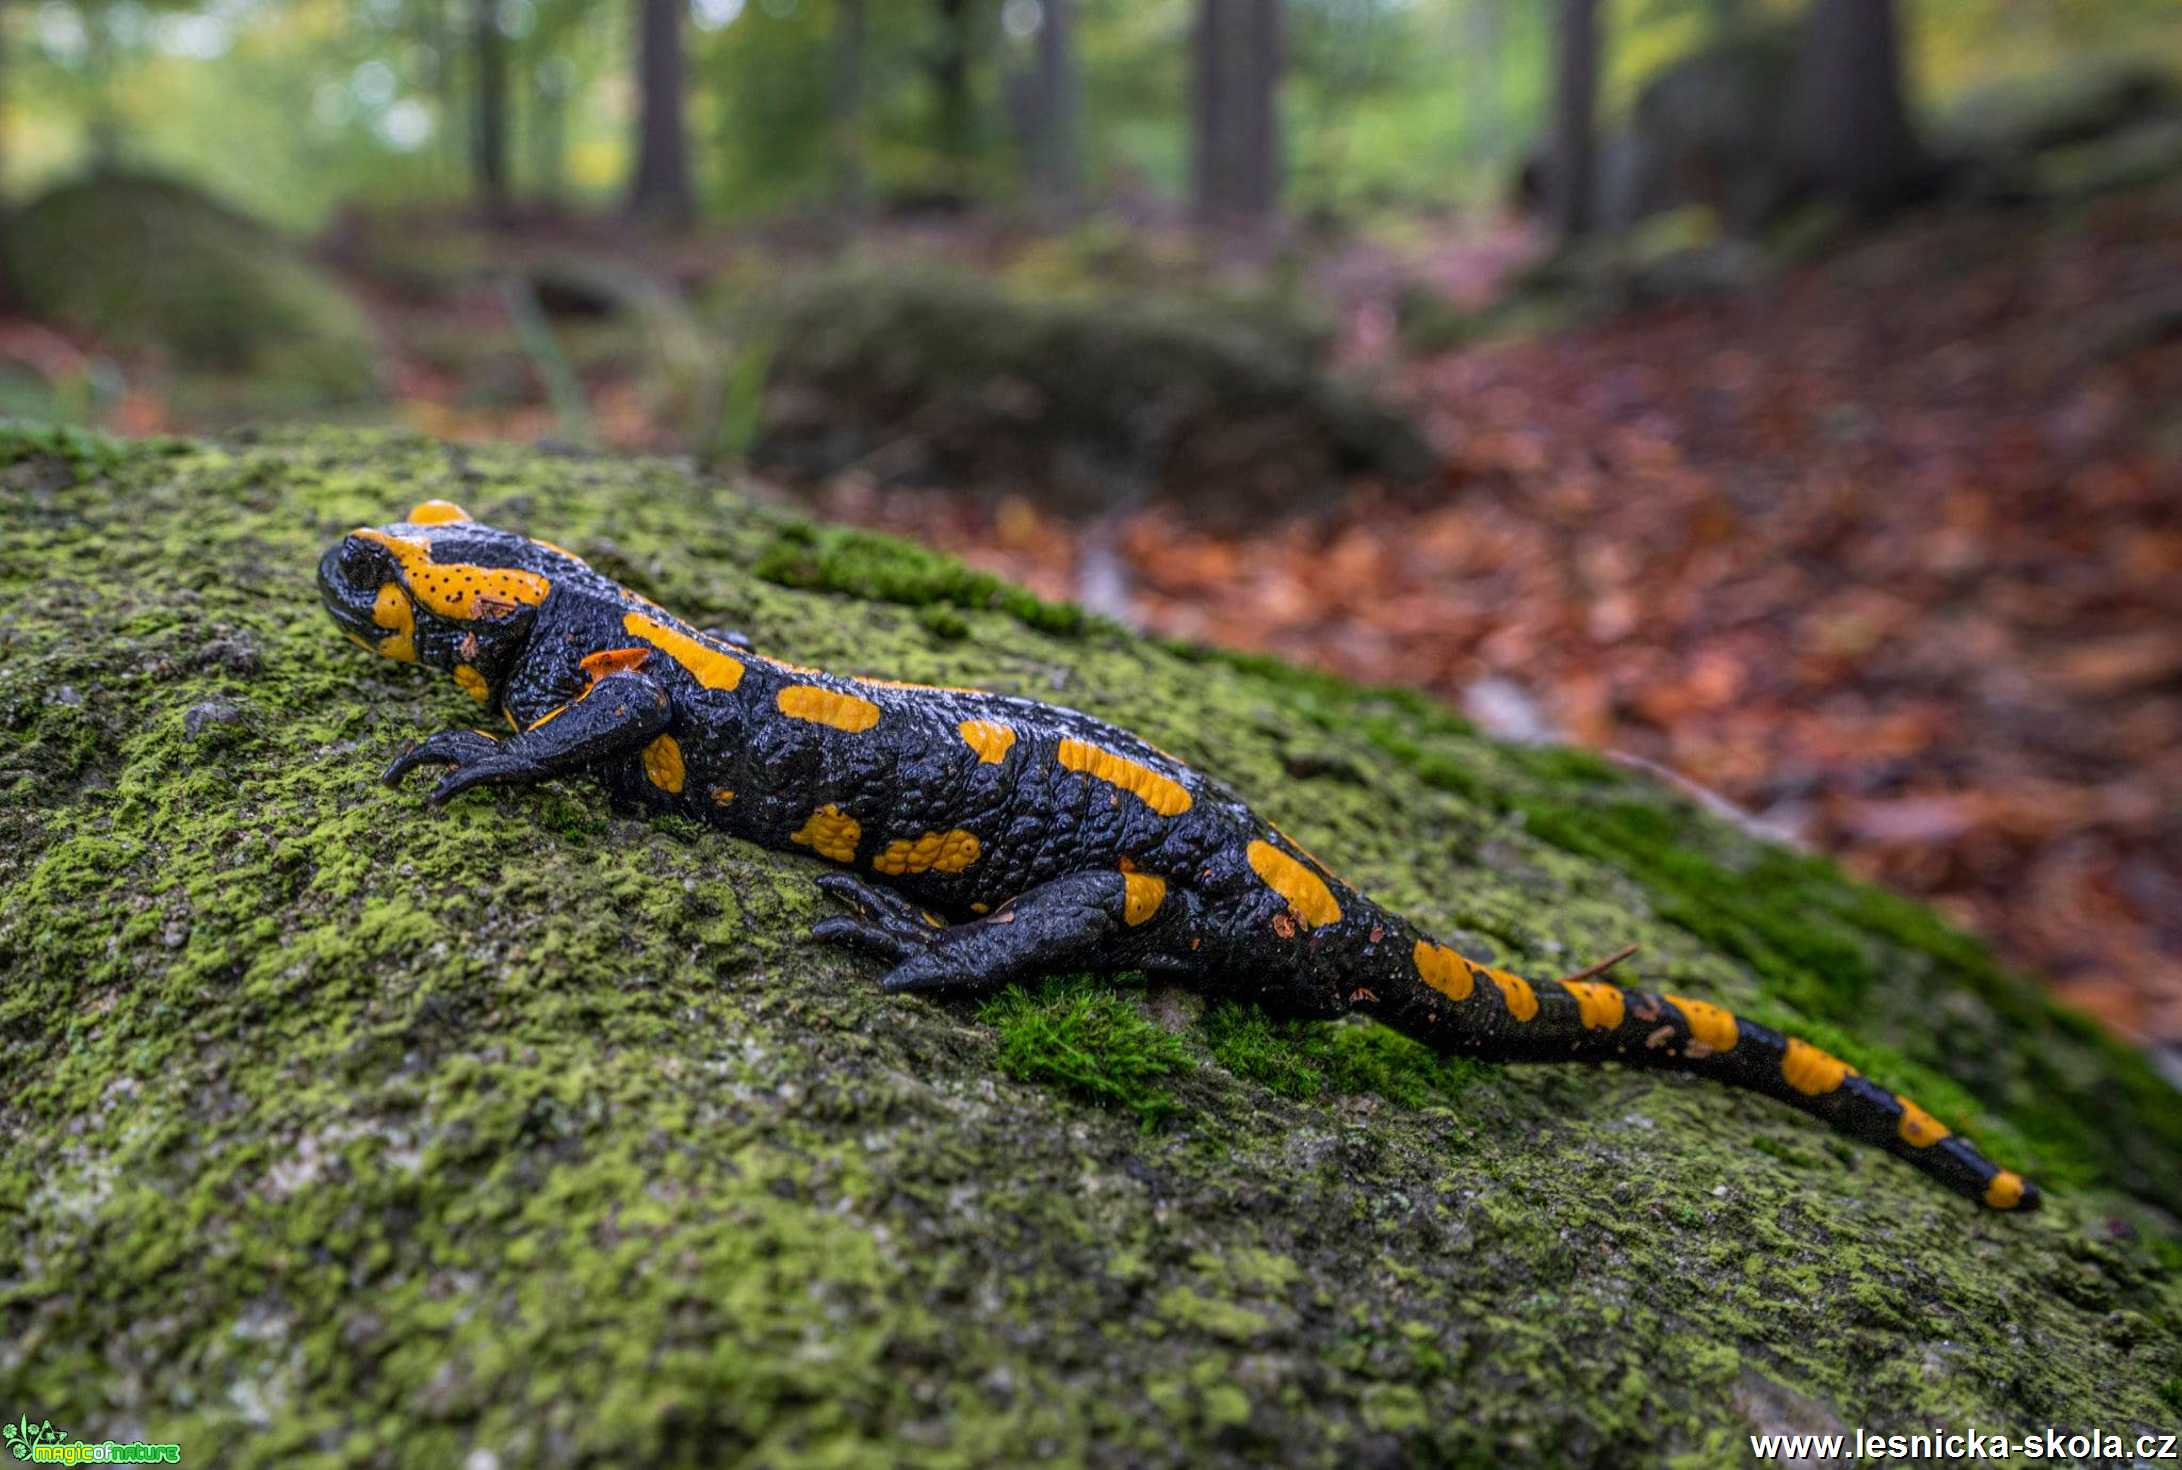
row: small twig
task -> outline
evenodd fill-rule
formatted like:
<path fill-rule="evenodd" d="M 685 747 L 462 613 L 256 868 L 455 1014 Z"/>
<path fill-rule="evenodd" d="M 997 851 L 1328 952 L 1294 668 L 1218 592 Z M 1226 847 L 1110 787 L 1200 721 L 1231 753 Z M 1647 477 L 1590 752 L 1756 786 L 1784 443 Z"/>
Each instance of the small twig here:
<path fill-rule="evenodd" d="M 1616 953 L 1586 968 L 1562 977 L 1560 983 L 1565 984 L 1593 979 L 1606 973 L 1638 952 L 1640 945 L 1631 944 Z"/>

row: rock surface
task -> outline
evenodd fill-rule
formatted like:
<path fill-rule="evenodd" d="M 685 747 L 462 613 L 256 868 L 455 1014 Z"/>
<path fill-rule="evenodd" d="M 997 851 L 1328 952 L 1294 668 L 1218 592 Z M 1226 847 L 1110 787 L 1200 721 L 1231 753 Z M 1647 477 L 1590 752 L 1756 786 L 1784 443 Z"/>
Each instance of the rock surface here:
<path fill-rule="evenodd" d="M 1495 746 L 1431 703 L 1264 663 L 1149 644 L 895 542 L 801 525 L 670 467 L 320 431 L 232 444 L 140 443 L 11 430 L 0 455 L 0 1205 L 0 1407 L 88 1439 L 179 1441 L 186 1459 L 239 1465 L 1026 1464 L 1746 1463 L 1753 1431 L 2172 1427 L 2182 1411 L 2182 1106 L 2138 1059 L 2064 1016 L 1926 912 L 1751 838 L 1585 755 Z M 2042 1216 L 1989 1215 L 1766 1101 L 1648 1073 L 1447 1065 L 1368 1025 L 1292 1026 L 1188 996 L 1074 982 L 971 1007 L 882 998 L 871 965 L 807 943 L 817 866 L 680 823 L 618 816 L 586 785 L 469 796 L 438 812 L 374 779 L 400 742 L 476 715 L 454 686 L 350 648 L 318 610 L 311 567 L 332 537 L 436 495 L 566 544 L 670 607 L 801 662 L 1034 694 L 1111 716 L 1230 781 L 1350 877 L 1484 955 L 1552 975 L 1639 941 L 1624 977 L 1710 997 L 1833 1046 L 2053 1190 Z"/>

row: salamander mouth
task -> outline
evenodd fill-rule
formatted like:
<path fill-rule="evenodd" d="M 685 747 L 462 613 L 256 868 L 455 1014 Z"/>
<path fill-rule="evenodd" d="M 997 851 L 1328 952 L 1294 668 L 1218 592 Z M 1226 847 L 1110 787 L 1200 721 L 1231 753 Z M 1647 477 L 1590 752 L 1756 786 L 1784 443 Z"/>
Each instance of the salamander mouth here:
<path fill-rule="evenodd" d="M 341 575 L 342 547 L 337 545 L 326 553 L 318 567 L 317 580 L 322 603 L 341 630 L 373 644 L 387 631 L 374 623 L 370 606 L 377 593 L 366 596 L 352 589 Z"/>

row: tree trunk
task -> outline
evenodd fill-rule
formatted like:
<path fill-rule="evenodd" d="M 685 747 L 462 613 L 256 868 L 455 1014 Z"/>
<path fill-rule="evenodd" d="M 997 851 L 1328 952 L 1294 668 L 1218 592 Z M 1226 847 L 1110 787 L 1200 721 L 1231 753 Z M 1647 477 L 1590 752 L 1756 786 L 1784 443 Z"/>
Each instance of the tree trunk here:
<path fill-rule="evenodd" d="M 93 172 L 106 173 L 119 170 L 121 159 L 121 123 L 115 99 L 113 22 L 109 7 L 101 6 L 80 11 L 85 40 L 85 68 L 91 87 L 87 125 L 88 147 Z"/>
<path fill-rule="evenodd" d="M 12 309 L 18 300 L 10 267 L 8 216 L 10 212 L 5 196 L 6 155 L 0 152 L 0 310 Z M 7 28 L 12 7 L 8 0 L 0 0 L 0 118 L 4 118 L 6 111 L 9 54 L 7 50 Z"/>
<path fill-rule="evenodd" d="M 1904 97 L 1897 16 L 1893 0 L 1813 0 L 1804 25 L 1793 94 L 1791 144 L 1798 172 L 1809 187 L 1869 209 L 1898 204 L 1913 191 L 1923 172 L 1924 157 L 1911 124 Z"/>
<path fill-rule="evenodd" d="M 1040 200 L 1051 208 L 1067 211 L 1080 203 L 1082 192 L 1081 120 L 1082 82 L 1075 50 L 1073 0 L 1042 0 L 1041 22 L 1038 33 L 1036 130 L 1034 136 L 1034 176 Z"/>
<path fill-rule="evenodd" d="M 1595 194 L 1595 120 L 1599 57 L 1597 0 L 1559 0 L 1555 51 L 1556 85 L 1550 197 L 1553 222 L 1564 240 L 1581 239 L 1593 226 Z"/>
<path fill-rule="evenodd" d="M 1194 129 L 1193 194 L 1199 218 L 1211 223 L 1246 223 L 1266 221 L 1277 207 L 1282 167 L 1278 101 L 1282 64 L 1280 0 L 1200 0 L 1194 46 Z"/>
<path fill-rule="evenodd" d="M 558 207 L 565 185 L 567 103 L 570 83 L 567 63 L 557 53 L 531 67 L 533 103 L 529 134 L 533 190 L 539 202 Z"/>
<path fill-rule="evenodd" d="M 975 154 L 975 115 L 970 86 L 974 46 L 973 25 L 976 0 L 937 0 L 940 34 L 930 67 L 934 91 L 935 133 L 940 152 L 960 169 Z"/>
<path fill-rule="evenodd" d="M 862 118 L 865 60 L 867 45 L 867 9 L 865 0 L 836 0 L 833 69 L 830 114 L 835 199 L 840 208 L 853 213 L 862 210 L 866 188 Z"/>
<path fill-rule="evenodd" d="M 499 21 L 497 0 L 473 0 L 473 48 L 476 76 L 473 119 L 472 158 L 473 186 L 479 207 L 489 218 L 503 219 L 509 206 L 508 169 L 508 94 L 506 38 Z"/>
<path fill-rule="evenodd" d="M 1503 0 L 1472 0 L 1464 9 L 1462 29 L 1467 58 L 1466 106 L 1473 146 L 1478 156 L 1495 160 L 1503 155 L 1506 129 L 1501 85 L 1504 19 Z"/>
<path fill-rule="evenodd" d="M 682 46 L 682 23 L 686 0 L 637 0 L 639 26 L 638 49 L 639 115 L 637 145 L 637 169 L 630 200 L 630 212 L 680 226 L 694 217 L 694 196 L 690 176 L 684 109 L 686 83 Z"/>

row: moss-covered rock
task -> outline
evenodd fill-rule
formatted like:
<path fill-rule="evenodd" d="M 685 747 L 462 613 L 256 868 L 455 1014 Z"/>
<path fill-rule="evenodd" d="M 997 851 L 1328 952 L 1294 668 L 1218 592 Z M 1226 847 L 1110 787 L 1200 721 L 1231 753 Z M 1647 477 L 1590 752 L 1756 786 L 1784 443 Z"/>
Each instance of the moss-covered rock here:
<path fill-rule="evenodd" d="M 340 285 L 269 228 L 179 183 L 138 175 L 100 174 L 56 187 L 31 202 L 10 220 L 9 265 L 33 314 L 95 333 L 105 345 L 122 352 L 158 356 L 177 374 L 192 409 L 217 414 L 223 405 L 247 413 L 298 412 L 372 399 L 377 393 L 377 346 L 369 322 Z"/>
<path fill-rule="evenodd" d="M 759 464 L 816 476 L 855 465 L 890 481 L 971 486 L 1033 496 L 1071 511 L 1091 512 L 1157 495 L 1199 513 L 1252 515 L 1319 502 L 1353 474 L 1411 483 L 1428 474 L 1434 459 L 1417 429 L 1400 414 L 1329 370 L 1325 336 L 1273 301 L 1242 304 L 1182 297 L 1030 296 L 966 275 L 924 269 L 828 272 L 796 285 L 752 315 L 742 329 L 764 355 L 765 395 L 750 455 Z"/>
<path fill-rule="evenodd" d="M 0 1289 L 0 1407 L 86 1439 L 179 1441 L 187 1461 L 250 1465 L 1001 1464 L 1748 1463 L 1745 1435 L 1767 1429 L 2172 1425 L 2182 1406 L 2182 1107 L 2144 1067 L 1919 909 L 1748 838 L 1580 754 L 1502 749 L 1427 702 L 1257 662 L 1152 645 L 891 542 L 799 525 L 667 467 L 322 432 L 217 446 L 13 433 L 0 453 Z M 808 943 L 816 865 L 681 823 L 617 816 L 584 784 L 474 796 L 438 812 L 373 778 L 401 740 L 470 717 L 456 689 L 350 648 L 319 612 L 310 573 L 322 543 L 434 495 L 566 543 L 663 602 L 803 661 L 1053 697 L 1117 718 L 1234 783 L 1351 877 L 1487 955 L 1552 974 L 1637 940 L 1636 975 L 1814 1034 L 2053 1187 L 2046 1214 L 1996 1217 L 1764 1100 L 1645 1072 L 1451 1065 L 1369 1025 L 1298 1026 L 1176 994 L 1068 982 L 975 1007 L 883 998 L 872 966 Z"/>

